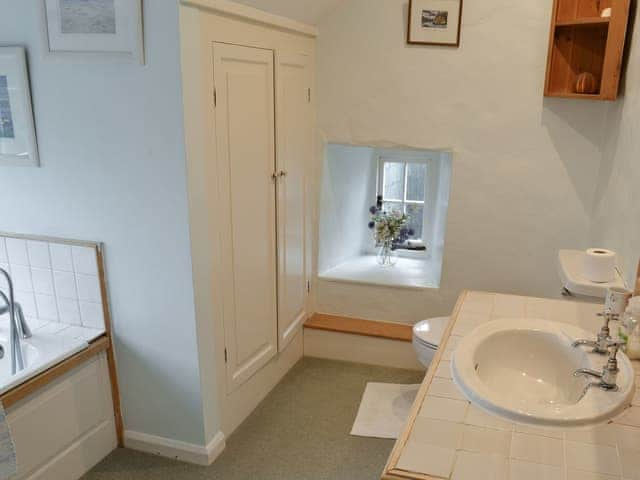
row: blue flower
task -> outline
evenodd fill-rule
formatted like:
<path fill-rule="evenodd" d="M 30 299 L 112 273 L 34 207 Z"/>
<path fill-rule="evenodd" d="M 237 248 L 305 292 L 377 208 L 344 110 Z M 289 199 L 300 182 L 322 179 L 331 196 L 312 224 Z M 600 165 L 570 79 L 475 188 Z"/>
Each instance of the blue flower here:
<path fill-rule="evenodd" d="M 374 229 L 375 227 L 375 222 L 371 221 L 368 225 L 369 229 Z"/>
<path fill-rule="evenodd" d="M 373 215 L 377 214 L 379 210 L 378 210 L 377 206 L 371 206 L 369 210 L 369 212 Z"/>

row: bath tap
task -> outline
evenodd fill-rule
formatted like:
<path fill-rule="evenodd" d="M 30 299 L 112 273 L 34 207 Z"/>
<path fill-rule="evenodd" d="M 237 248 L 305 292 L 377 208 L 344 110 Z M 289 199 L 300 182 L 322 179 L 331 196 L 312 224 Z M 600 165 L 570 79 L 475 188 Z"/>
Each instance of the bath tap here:
<path fill-rule="evenodd" d="M 10 319 L 9 325 L 10 334 L 9 332 L 11 351 L 11 367 L 12 375 L 16 374 L 18 370 L 23 370 L 25 366 L 23 354 L 21 346 L 18 322 L 16 318 L 16 311 L 17 311 L 14 293 L 13 283 L 9 274 L 6 270 L 0 268 L 0 275 L 4 276 L 8 286 L 9 294 L 8 298 L 4 292 L 0 291 L 0 296 L 5 302 L 8 308 Z M 23 312 L 20 307 L 20 312 Z M 23 323 L 26 327 L 26 322 Z"/>
<path fill-rule="evenodd" d="M 603 368 L 601 373 L 590 369 L 579 369 L 574 372 L 574 377 L 584 376 L 597 378 L 601 381 L 597 382 L 592 382 L 585 387 L 585 393 L 590 388 L 595 387 L 610 391 L 618 391 L 617 376 L 619 372 L 617 358 L 618 352 L 621 346 L 625 345 L 625 342 L 621 341 L 610 341 L 606 343 L 609 354 L 609 358 L 606 365 Z"/>
<path fill-rule="evenodd" d="M 20 302 L 14 302 L 15 307 L 15 311 L 17 315 L 17 325 L 18 333 L 22 339 L 27 339 L 32 337 L 32 333 L 30 328 L 25 318 Z M 0 316 L 11 311 L 8 302 L 4 306 L 0 307 Z M 5 302 L 8 300 L 4 297 Z"/>
<path fill-rule="evenodd" d="M 607 354 L 609 350 L 609 344 L 611 340 L 609 324 L 611 320 L 617 320 L 619 316 L 608 312 L 604 313 L 599 313 L 597 316 L 604 317 L 605 322 L 597 336 L 596 340 L 578 340 L 573 343 L 573 347 L 584 346 L 588 346 L 593 347 L 593 353 Z"/>

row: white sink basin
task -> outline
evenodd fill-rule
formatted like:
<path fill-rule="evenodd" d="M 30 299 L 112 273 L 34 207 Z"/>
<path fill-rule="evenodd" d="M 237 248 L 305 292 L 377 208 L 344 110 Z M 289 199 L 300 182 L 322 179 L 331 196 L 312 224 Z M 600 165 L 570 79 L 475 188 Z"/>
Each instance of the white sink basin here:
<path fill-rule="evenodd" d="M 573 373 L 579 369 L 584 368 L 601 371 L 608 357 L 591 353 L 588 347 L 573 348 L 572 344 L 575 339 L 592 339 L 595 335 L 572 325 L 535 319 L 504 319 L 483 324 L 467 335 L 461 340 L 453 356 L 451 368 L 454 381 L 466 397 L 474 404 L 486 411 L 512 421 L 534 425 L 562 427 L 583 426 L 605 422 L 619 414 L 629 406 L 634 393 L 634 372 L 628 357 L 621 352 L 618 355 L 618 391 L 605 391 L 599 388 L 584 388 L 596 378 L 574 377 Z"/>

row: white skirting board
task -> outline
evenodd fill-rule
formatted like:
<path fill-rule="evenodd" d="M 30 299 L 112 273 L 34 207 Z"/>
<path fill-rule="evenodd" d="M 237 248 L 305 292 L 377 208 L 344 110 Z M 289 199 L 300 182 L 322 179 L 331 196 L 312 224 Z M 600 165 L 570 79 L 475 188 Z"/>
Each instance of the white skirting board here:
<path fill-rule="evenodd" d="M 224 434 L 219 431 L 206 446 L 197 445 L 133 431 L 124 431 L 124 439 L 125 447 L 136 450 L 199 465 L 206 466 L 211 465 L 223 451 L 226 444 Z"/>
<path fill-rule="evenodd" d="M 336 332 L 305 328 L 304 333 L 304 355 L 308 357 L 324 358 L 375 365 L 415 370 L 426 370 L 418 361 L 412 344 L 408 342 Z"/>

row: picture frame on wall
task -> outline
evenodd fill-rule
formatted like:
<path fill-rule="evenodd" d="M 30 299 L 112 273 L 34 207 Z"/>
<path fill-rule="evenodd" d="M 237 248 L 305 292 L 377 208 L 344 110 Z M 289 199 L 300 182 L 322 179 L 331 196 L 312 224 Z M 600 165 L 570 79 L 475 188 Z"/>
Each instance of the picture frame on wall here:
<path fill-rule="evenodd" d="M 59 59 L 102 62 L 108 61 L 144 64 L 144 53 L 142 7 L 142 0 L 42 0 L 43 34 L 45 56 Z"/>
<path fill-rule="evenodd" d="M 39 166 L 39 161 L 27 65 L 25 49 L 21 47 L 0 47 L 0 166 Z"/>
<path fill-rule="evenodd" d="M 410 0 L 409 5 L 407 43 L 419 45 L 438 45 L 459 47 L 460 41 L 462 18 L 463 0 Z"/>

